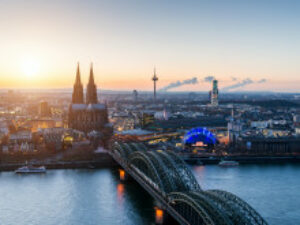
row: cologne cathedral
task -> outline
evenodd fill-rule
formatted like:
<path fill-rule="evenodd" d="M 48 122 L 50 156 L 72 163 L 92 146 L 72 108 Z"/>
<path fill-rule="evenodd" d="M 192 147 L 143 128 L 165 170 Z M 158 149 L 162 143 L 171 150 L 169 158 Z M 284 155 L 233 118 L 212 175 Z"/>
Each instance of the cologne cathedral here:
<path fill-rule="evenodd" d="M 89 81 L 87 85 L 86 94 L 86 99 L 84 99 L 83 86 L 81 82 L 79 63 L 77 66 L 76 78 L 75 83 L 73 89 L 72 102 L 69 107 L 68 122 L 68 127 L 74 129 L 81 131 L 89 135 L 97 134 L 102 136 L 102 138 L 108 138 L 112 135 L 112 130 L 111 126 L 108 121 L 108 117 L 107 108 L 105 104 L 98 103 L 97 94 L 97 88 L 94 81 L 94 76 L 92 63 L 90 68 Z"/>

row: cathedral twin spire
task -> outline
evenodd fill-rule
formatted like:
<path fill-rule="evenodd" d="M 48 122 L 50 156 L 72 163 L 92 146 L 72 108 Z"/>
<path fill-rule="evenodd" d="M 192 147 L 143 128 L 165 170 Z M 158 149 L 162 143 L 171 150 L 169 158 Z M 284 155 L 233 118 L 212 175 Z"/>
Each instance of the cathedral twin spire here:
<path fill-rule="evenodd" d="M 86 99 L 86 104 L 96 104 L 98 103 L 97 96 L 97 88 L 94 81 L 93 64 L 91 64 L 90 70 L 89 81 L 87 86 Z M 73 90 L 72 99 L 72 103 L 75 104 L 83 104 L 84 102 L 83 90 L 83 86 L 81 82 L 80 75 L 79 63 L 78 62 L 77 67 L 76 78 Z"/>
<path fill-rule="evenodd" d="M 74 104 L 82 104 L 84 100 L 83 99 L 83 86 L 81 82 L 80 75 L 79 62 L 77 65 L 76 78 L 75 83 L 73 87 L 72 102 Z"/>
<path fill-rule="evenodd" d="M 91 64 L 90 71 L 89 81 L 87 86 L 86 101 L 87 104 L 97 104 L 98 100 L 97 99 L 97 88 L 94 81 L 93 66 L 92 62 Z"/>

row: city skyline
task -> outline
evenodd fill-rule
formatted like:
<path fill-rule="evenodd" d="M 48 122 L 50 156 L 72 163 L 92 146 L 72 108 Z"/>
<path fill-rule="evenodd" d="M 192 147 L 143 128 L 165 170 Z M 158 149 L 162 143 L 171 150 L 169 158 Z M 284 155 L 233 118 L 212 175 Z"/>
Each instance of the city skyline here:
<path fill-rule="evenodd" d="M 300 4 L 294 1 L 256 1 L 251 2 L 231 1 L 190 1 L 186 2 L 176 1 L 170 3 L 158 1 L 84 1 L 53 1 L 49 2 L 29 1 L 3 1 L 0 5 L 0 27 L 3 32 L 0 38 L 0 64 L 1 88 L 72 88 L 71 82 L 76 70 L 76 62 L 80 62 L 83 83 L 87 84 L 90 62 L 94 63 L 95 82 L 99 89 L 112 90 L 144 90 L 151 91 L 153 87 L 151 80 L 153 67 L 156 66 L 159 79 L 157 86 L 161 89 L 171 83 L 196 77 L 199 82 L 175 88 L 169 91 L 208 91 L 211 85 L 204 81 L 209 75 L 219 80 L 220 92 L 223 88 L 246 82 L 244 86 L 235 87 L 230 91 L 264 91 L 297 92 L 300 88 L 299 68 L 296 62 L 300 55 L 299 42 L 299 18 L 297 14 Z"/>
<path fill-rule="evenodd" d="M 0 188 L 0 224 L 38 225 L 65 224 L 80 225 L 84 224 L 139 225 L 145 224 L 168 225 L 217 225 L 221 224 L 282 225 L 299 224 L 300 184 L 298 177 L 300 170 L 300 69 L 298 61 L 300 57 L 300 2 L 294 0 L 69 0 L 0 0 Z"/>

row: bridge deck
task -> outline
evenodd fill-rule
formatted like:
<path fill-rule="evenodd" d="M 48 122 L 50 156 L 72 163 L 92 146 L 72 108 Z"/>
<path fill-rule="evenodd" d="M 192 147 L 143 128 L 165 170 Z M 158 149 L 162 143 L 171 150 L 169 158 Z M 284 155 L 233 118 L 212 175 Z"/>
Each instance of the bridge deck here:
<path fill-rule="evenodd" d="M 160 151 L 162 150 L 149 151 L 146 146 L 140 143 L 120 143 L 116 142 L 113 150 L 108 152 L 120 166 L 156 200 L 159 207 L 163 209 L 180 224 L 187 225 L 200 225 L 204 224 L 209 225 L 231 225 L 235 224 L 254 225 L 267 225 L 266 221 L 247 203 L 232 193 L 221 190 L 202 190 L 198 182 L 193 174 L 180 157 L 171 151 Z"/>
<path fill-rule="evenodd" d="M 184 225 L 189 225 L 188 221 L 187 221 L 172 207 L 168 204 L 168 200 L 165 196 L 164 197 L 162 192 L 161 192 L 146 181 L 147 179 L 140 174 L 130 168 L 122 159 L 118 157 L 114 154 L 110 152 L 109 153 L 120 166 L 138 183 L 158 202 L 159 202 L 160 206 L 161 207 L 169 213 L 179 224 Z"/>

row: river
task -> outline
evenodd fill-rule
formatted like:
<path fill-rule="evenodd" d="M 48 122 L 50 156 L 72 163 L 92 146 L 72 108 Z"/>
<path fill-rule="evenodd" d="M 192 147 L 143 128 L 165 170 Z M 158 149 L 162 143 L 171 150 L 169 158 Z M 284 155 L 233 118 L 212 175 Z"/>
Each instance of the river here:
<path fill-rule="evenodd" d="M 7 225 L 83 225 L 93 225 L 97 224 L 110 225 L 127 225 L 154 224 L 154 202 L 151 198 L 138 184 L 133 181 L 120 182 L 117 169 L 81 169 L 77 170 L 49 170 L 43 175 L 18 175 L 11 172 L 0 172 L 0 225 Z M 221 168 L 215 165 L 201 166 L 195 166 L 191 167 L 198 181 L 203 189 L 222 189 L 238 195 L 249 203 L 271 224 L 278 225 L 300 224 L 300 165 L 288 164 L 286 165 L 244 165 L 234 168 Z"/>

